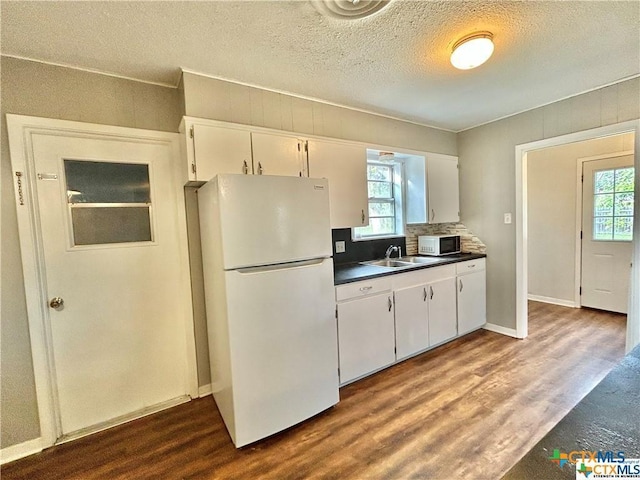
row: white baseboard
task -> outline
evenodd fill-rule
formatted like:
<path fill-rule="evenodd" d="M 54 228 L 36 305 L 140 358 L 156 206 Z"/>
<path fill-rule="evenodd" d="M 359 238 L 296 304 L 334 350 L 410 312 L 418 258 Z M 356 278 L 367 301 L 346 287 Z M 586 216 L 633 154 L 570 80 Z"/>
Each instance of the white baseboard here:
<path fill-rule="evenodd" d="M 573 308 L 578 308 L 574 301 L 559 299 L 551 297 L 541 296 L 529 294 L 528 296 L 528 300 L 535 301 L 552 304 Z"/>
<path fill-rule="evenodd" d="M 486 323 L 483 328 L 490 331 L 508 336 L 515 338 L 518 338 L 516 333 L 516 329 L 509 328 L 494 324 Z"/>
<path fill-rule="evenodd" d="M 34 454 L 41 452 L 43 448 L 41 438 L 38 438 L 4 448 L 0 450 L 0 465 Z"/>
<path fill-rule="evenodd" d="M 199 386 L 198 390 L 198 394 L 199 398 L 212 394 L 212 386 L 211 384 L 207 384 L 205 385 Z"/>

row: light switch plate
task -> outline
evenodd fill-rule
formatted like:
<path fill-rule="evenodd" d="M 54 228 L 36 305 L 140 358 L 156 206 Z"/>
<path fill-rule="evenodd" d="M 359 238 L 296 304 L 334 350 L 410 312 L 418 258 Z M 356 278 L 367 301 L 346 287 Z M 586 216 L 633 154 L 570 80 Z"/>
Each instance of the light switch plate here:
<path fill-rule="evenodd" d="M 345 241 L 338 241 L 336 242 L 335 243 L 335 249 L 336 253 L 344 253 L 345 251 Z"/>
<path fill-rule="evenodd" d="M 504 224 L 511 224 L 512 222 L 512 214 L 510 213 L 504 213 Z"/>

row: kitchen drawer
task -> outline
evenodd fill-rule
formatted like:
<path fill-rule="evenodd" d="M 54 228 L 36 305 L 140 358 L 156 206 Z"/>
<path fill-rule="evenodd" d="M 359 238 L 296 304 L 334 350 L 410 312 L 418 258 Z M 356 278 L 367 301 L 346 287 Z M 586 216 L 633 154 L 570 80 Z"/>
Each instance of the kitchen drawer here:
<path fill-rule="evenodd" d="M 454 265 L 444 265 L 446 266 L 433 267 L 400 273 L 392 276 L 392 284 L 393 290 L 401 289 L 423 284 L 427 284 L 447 278 L 456 277 L 456 269 Z"/>
<path fill-rule="evenodd" d="M 338 302 L 354 298 L 361 297 L 391 290 L 392 283 L 391 278 L 389 276 L 385 277 L 362 281 L 336 286 L 336 299 Z"/>
<path fill-rule="evenodd" d="M 471 273 L 475 271 L 481 271 L 485 270 L 486 262 L 486 258 L 481 258 L 462 262 L 456 264 L 456 274 L 459 275 L 467 273 Z"/>

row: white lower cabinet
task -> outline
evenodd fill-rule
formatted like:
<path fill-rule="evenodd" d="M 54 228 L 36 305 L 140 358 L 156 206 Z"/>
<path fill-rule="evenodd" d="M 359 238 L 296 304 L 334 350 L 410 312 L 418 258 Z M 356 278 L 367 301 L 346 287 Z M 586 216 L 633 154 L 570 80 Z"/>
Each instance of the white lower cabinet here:
<path fill-rule="evenodd" d="M 486 316 L 485 283 L 485 259 L 470 261 L 401 273 L 365 281 L 349 283 L 336 287 L 340 380 L 341 386 L 352 381 L 476 329 L 484 325 Z"/>
<path fill-rule="evenodd" d="M 455 278 L 447 278 L 430 284 L 428 288 L 429 304 L 429 345 L 433 346 L 453 338 L 458 334 L 457 327 Z"/>
<path fill-rule="evenodd" d="M 472 261 L 464 262 L 457 265 L 457 297 L 458 319 L 458 334 L 464 334 L 473 331 L 483 326 L 486 322 L 486 282 L 485 259 L 480 259 Z"/>
<path fill-rule="evenodd" d="M 429 318 L 427 285 L 418 285 L 412 287 L 402 288 L 394 291 L 395 315 L 396 354 L 399 361 L 429 347 Z"/>
<path fill-rule="evenodd" d="M 337 307 L 338 321 L 338 332 L 340 383 L 345 383 L 389 365 L 395 362 L 394 316 L 393 312 L 392 293 L 388 292 L 340 302 Z"/>

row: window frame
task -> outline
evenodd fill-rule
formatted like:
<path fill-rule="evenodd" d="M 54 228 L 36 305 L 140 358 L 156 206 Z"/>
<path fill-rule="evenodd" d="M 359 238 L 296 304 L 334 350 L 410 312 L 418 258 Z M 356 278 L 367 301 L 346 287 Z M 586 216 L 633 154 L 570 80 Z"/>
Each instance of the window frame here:
<path fill-rule="evenodd" d="M 616 195 L 631 194 L 635 199 L 635 183 L 632 190 L 617 190 L 617 171 L 630 169 L 632 172 L 632 179 L 635 179 L 635 169 L 632 165 L 631 167 L 622 167 L 601 169 L 593 171 L 593 201 L 591 219 L 591 240 L 595 242 L 633 242 L 634 201 L 631 204 L 631 215 L 618 215 L 616 211 Z M 603 172 L 612 172 L 613 176 L 613 183 L 611 191 L 607 191 L 597 192 L 597 174 Z M 616 220 L 622 218 L 631 219 L 631 238 L 616 238 Z M 596 233 L 596 222 L 600 219 L 611 219 L 611 234 L 610 238 L 597 238 Z M 598 199 L 607 196 L 612 196 L 611 215 L 597 215 L 597 205 Z"/>
<path fill-rule="evenodd" d="M 373 157 L 370 152 L 367 156 L 367 189 L 369 192 L 369 182 L 389 183 L 391 186 L 393 196 L 389 198 L 383 197 L 374 197 L 368 196 L 367 206 L 369 215 L 369 222 L 373 218 L 392 218 L 394 221 L 394 231 L 380 234 L 363 234 L 361 231 L 369 227 L 356 227 L 352 228 L 352 241 L 363 241 L 390 238 L 404 237 L 406 228 L 405 221 L 406 213 L 404 212 L 405 204 L 405 200 L 406 184 L 404 176 L 404 163 L 401 159 L 395 158 L 392 160 L 383 160 Z M 390 181 L 369 179 L 369 165 L 380 165 L 389 167 L 391 179 Z M 370 207 L 372 203 L 377 203 L 382 204 L 387 203 L 392 205 L 393 211 L 393 215 L 380 215 L 372 216 Z"/>

